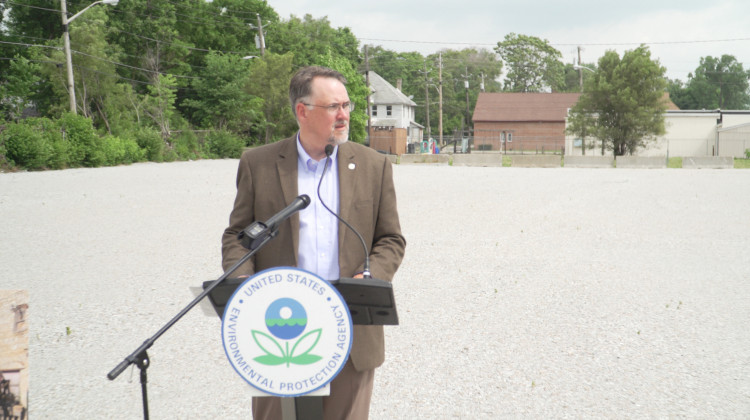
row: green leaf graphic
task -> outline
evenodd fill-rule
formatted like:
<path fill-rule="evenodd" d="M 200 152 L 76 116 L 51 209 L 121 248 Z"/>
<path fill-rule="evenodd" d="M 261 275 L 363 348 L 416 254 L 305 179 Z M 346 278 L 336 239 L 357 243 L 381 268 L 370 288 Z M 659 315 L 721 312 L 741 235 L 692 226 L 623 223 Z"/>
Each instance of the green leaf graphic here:
<path fill-rule="evenodd" d="M 255 330 L 251 330 L 253 338 L 255 342 L 266 354 L 270 356 L 274 356 L 283 360 L 285 357 L 285 353 L 283 349 L 279 343 L 275 339 L 269 335 L 261 331 Z M 274 344 L 278 350 L 277 354 L 273 352 L 268 349 L 269 348 L 273 349 Z"/>
<path fill-rule="evenodd" d="M 257 362 L 265 365 L 272 366 L 280 365 L 285 363 L 285 360 L 286 359 L 271 355 L 262 355 L 264 356 L 259 356 L 254 358 L 253 360 L 257 361 Z"/>
<path fill-rule="evenodd" d="M 294 361 L 296 359 L 295 355 L 295 351 L 299 345 L 299 347 L 304 350 L 300 355 L 300 356 L 308 354 L 317 344 L 319 340 L 321 335 L 322 329 L 318 328 L 320 329 L 313 330 L 305 334 L 297 340 L 289 355 Z"/>
<path fill-rule="evenodd" d="M 322 357 L 320 356 L 308 354 L 302 354 L 302 355 L 294 357 L 290 360 L 291 363 L 299 365 L 306 365 L 314 363 L 322 359 Z"/>

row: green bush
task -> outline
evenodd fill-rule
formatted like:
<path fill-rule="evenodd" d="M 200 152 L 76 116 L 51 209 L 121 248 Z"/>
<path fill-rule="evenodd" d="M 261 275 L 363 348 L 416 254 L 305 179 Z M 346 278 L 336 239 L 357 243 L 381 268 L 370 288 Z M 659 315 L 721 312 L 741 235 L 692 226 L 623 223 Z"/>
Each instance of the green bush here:
<path fill-rule="evenodd" d="M 21 168 L 33 170 L 44 169 L 47 165 L 48 159 L 52 156 L 53 152 L 52 146 L 47 140 L 43 131 L 38 129 L 35 124 L 37 119 L 31 119 L 21 122 L 8 124 L 0 137 L 0 142 L 5 150 L 6 159 L 12 164 Z"/>
<path fill-rule="evenodd" d="M 200 154 L 200 146 L 197 137 L 192 131 L 186 130 L 175 136 L 172 143 L 173 149 L 179 158 L 185 160 L 194 160 L 199 158 Z"/>
<path fill-rule="evenodd" d="M 145 156 L 145 151 L 139 147 L 135 140 L 122 138 L 114 136 L 106 136 L 103 140 L 103 146 L 105 157 L 105 164 L 112 166 L 123 164 L 129 164 L 144 160 Z"/>
<path fill-rule="evenodd" d="M 145 157 L 148 161 L 158 162 L 162 162 L 164 153 L 165 144 L 159 132 L 149 128 L 142 128 L 134 132 L 135 140 L 140 148 L 144 149 Z"/>
<path fill-rule="evenodd" d="M 244 146 L 244 141 L 239 137 L 227 131 L 215 131 L 208 134 L 205 139 L 205 144 L 204 146 L 210 157 L 215 158 L 238 158 L 241 156 Z"/>
<path fill-rule="evenodd" d="M 750 159 L 750 149 L 746 149 L 745 151 L 745 155 L 747 159 Z"/>
<path fill-rule="evenodd" d="M 46 137 L 50 142 L 52 149 L 52 155 L 49 157 L 47 165 L 50 169 L 64 169 L 70 165 L 70 144 L 68 141 L 64 140 L 62 134 L 59 129 L 55 128 L 54 130 L 45 131 Z M 49 120 L 50 125 L 54 123 Z"/>
<path fill-rule="evenodd" d="M 99 137 L 93 127 L 92 121 L 86 117 L 70 113 L 64 113 L 57 122 L 58 125 L 63 132 L 63 137 L 70 145 L 70 157 L 69 162 L 71 166 L 81 166 L 79 165 L 94 167 L 103 165 L 106 160 L 102 138 Z"/>

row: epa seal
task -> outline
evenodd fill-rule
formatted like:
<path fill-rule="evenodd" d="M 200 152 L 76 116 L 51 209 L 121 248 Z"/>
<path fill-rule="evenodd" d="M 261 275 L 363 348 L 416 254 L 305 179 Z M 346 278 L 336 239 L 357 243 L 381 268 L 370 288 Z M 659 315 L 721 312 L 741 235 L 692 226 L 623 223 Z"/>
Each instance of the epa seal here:
<path fill-rule="evenodd" d="M 259 390 L 279 397 L 294 397 L 307 394 L 325 386 L 340 372 L 348 358 L 352 341 L 352 321 L 346 303 L 337 290 L 326 281 L 314 274 L 300 269 L 288 267 L 279 267 L 260 272 L 249 278 L 237 288 L 227 303 L 222 321 L 222 341 L 228 360 L 237 373 L 248 383 Z"/>

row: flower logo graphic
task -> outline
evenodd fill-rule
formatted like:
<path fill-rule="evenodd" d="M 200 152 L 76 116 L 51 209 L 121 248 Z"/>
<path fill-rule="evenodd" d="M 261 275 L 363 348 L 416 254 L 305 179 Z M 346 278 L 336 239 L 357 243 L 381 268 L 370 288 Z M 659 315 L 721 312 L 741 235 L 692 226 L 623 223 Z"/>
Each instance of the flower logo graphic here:
<path fill-rule="evenodd" d="M 272 366 L 284 364 L 288 367 L 292 364 L 305 365 L 317 362 L 322 357 L 310 353 L 319 341 L 322 330 L 319 328 L 308 332 L 295 341 L 290 350 L 290 341 L 300 336 L 304 331 L 307 325 L 307 314 L 303 306 L 296 300 L 289 298 L 281 298 L 272 302 L 267 309 L 265 315 L 265 324 L 268 330 L 273 336 L 259 330 L 251 330 L 254 341 L 265 354 L 254 358 L 259 363 Z"/>
<path fill-rule="evenodd" d="M 303 306 L 295 300 L 290 298 L 280 298 L 271 303 L 266 311 L 265 318 L 266 325 L 269 331 L 276 337 L 280 339 L 289 340 L 295 338 L 300 335 L 305 328 L 307 323 L 307 315 Z"/>

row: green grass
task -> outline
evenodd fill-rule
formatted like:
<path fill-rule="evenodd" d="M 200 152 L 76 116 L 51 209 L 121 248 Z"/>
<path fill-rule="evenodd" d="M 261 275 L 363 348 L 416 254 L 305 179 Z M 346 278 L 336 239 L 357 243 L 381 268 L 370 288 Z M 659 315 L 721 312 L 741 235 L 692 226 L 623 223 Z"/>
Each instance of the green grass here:
<path fill-rule="evenodd" d="M 734 161 L 734 168 L 739 169 L 750 169 L 750 159 L 739 158 L 735 158 Z"/>
<path fill-rule="evenodd" d="M 668 159 L 667 166 L 669 168 L 682 168 L 682 157 L 672 157 Z"/>
<path fill-rule="evenodd" d="M 502 160 L 502 167 L 511 167 L 511 157 L 507 155 L 503 155 Z"/>

